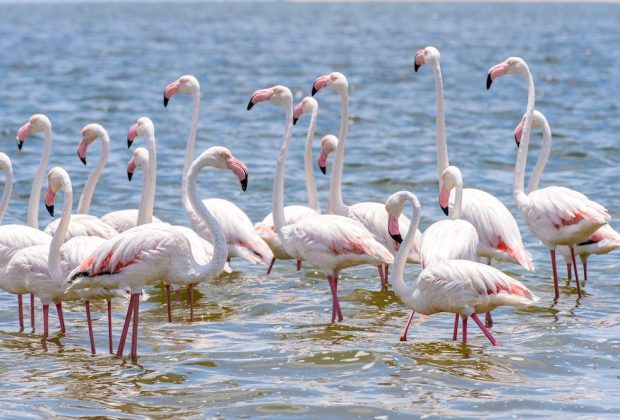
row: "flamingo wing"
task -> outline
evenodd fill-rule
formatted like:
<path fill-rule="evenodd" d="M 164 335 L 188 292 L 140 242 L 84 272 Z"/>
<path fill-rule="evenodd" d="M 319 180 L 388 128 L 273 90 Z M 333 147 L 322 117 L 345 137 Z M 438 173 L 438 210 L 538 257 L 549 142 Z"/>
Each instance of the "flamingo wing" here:
<path fill-rule="evenodd" d="M 113 227 L 107 224 L 100 219 L 98 217 L 86 214 L 76 214 L 71 216 L 71 219 L 65 240 L 67 240 L 78 236 L 92 236 L 101 237 L 105 239 L 109 239 L 119 234 Z M 57 219 L 47 225 L 44 231 L 52 236 L 59 226 L 60 219 Z"/>
<path fill-rule="evenodd" d="M 138 215 L 139 211 L 136 209 L 124 209 L 126 210 L 121 210 L 110 212 L 102 216 L 101 220 L 107 224 L 113 227 L 116 231 L 120 233 L 133 227 L 137 226 Z M 161 220 L 154 216 L 153 215 L 152 223 L 163 223 Z"/>
<path fill-rule="evenodd" d="M 276 259 L 292 259 L 292 257 L 285 251 L 275 230 L 273 219 L 273 214 L 269 213 L 262 221 L 254 225 L 255 230 L 260 237 L 265 241 L 272 251 Z M 292 205 L 284 207 L 284 213 L 287 224 L 294 224 L 306 217 L 317 215 L 317 211 L 309 207 L 300 205 Z"/>
<path fill-rule="evenodd" d="M 24 225 L 11 224 L 9 225 L 0 226 L 0 267 L 6 266 L 18 250 L 38 245 L 49 245 L 52 239 L 50 235 L 32 227 Z"/>
<path fill-rule="evenodd" d="M 428 227 L 422 236 L 422 241 L 420 253 L 420 257 L 423 267 L 427 267 L 439 261 L 451 259 L 475 260 L 478 247 L 478 235 L 472 224 L 464 220 L 441 220 Z"/>

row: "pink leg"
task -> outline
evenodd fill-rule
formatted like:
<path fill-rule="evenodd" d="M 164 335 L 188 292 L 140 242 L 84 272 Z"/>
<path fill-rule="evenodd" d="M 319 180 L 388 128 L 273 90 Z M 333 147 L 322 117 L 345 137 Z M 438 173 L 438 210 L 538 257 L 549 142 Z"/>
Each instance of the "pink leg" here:
<path fill-rule="evenodd" d="M 169 323 L 172 322 L 171 307 L 170 290 L 170 286 L 169 284 L 165 284 L 165 290 L 167 306 L 167 311 L 168 321 Z"/>
<path fill-rule="evenodd" d="M 23 309 L 22 295 L 23 294 L 19 294 L 17 295 L 18 299 L 18 313 L 20 329 L 19 331 L 22 332 L 24 329 Z"/>
<path fill-rule="evenodd" d="M 94 340 L 93 330 L 91 316 L 90 308 L 90 304 L 88 300 L 87 299 L 84 303 L 85 305 L 87 321 L 89 333 L 90 342 L 91 348 L 91 352 L 93 355 L 96 354 L 96 350 Z"/>
<path fill-rule="evenodd" d="M 384 266 L 384 274 L 386 286 L 387 289 L 388 282 L 389 270 L 389 266 L 390 265 L 386 264 Z"/>
<path fill-rule="evenodd" d="M 576 285 L 577 285 L 578 297 L 581 298 L 582 296 L 580 283 L 578 275 L 578 268 L 577 266 L 575 257 L 574 246 L 571 246 L 570 248 L 572 260 L 572 262 L 574 269 Z"/>
<path fill-rule="evenodd" d="M 35 326 L 35 306 L 34 295 L 32 294 L 30 294 L 30 307 L 31 323 L 31 327 L 34 332 Z"/>
<path fill-rule="evenodd" d="M 468 319 L 467 317 L 463 317 L 462 322 L 462 342 L 463 344 L 467 344 L 467 323 Z"/>
<path fill-rule="evenodd" d="M 190 309 L 190 322 L 194 321 L 193 320 L 193 285 L 191 284 L 187 286 L 188 290 L 189 299 Z"/>
<path fill-rule="evenodd" d="M 458 313 L 456 314 L 455 315 L 455 319 L 453 333 L 453 341 L 457 341 L 458 335 L 458 328 L 460 315 Z"/>
<path fill-rule="evenodd" d="M 302 260 L 296 260 L 296 267 L 297 271 L 300 271 L 301 269 L 302 264 Z"/>
<path fill-rule="evenodd" d="M 108 327 L 108 328 L 109 350 L 110 354 L 114 354 L 113 348 L 112 329 L 112 322 L 111 303 L 111 299 L 107 299 L 107 307 Z"/>
<path fill-rule="evenodd" d="M 411 311 L 409 316 L 403 329 L 401 332 L 400 339 L 401 342 L 407 341 L 407 338 L 408 330 L 412 321 L 414 315 L 414 311 Z"/>
<path fill-rule="evenodd" d="M 557 274 L 556 259 L 555 253 L 555 249 L 550 249 L 551 260 L 552 264 L 553 276 L 555 295 L 554 301 L 557 301 L 559 298 L 559 290 Z"/>
<path fill-rule="evenodd" d="M 499 347 L 499 343 L 496 340 L 488 330 L 482 323 L 476 313 L 471 313 L 471 317 L 476 323 L 483 332 L 485 335 L 494 346 Z"/>
<path fill-rule="evenodd" d="M 276 261 L 275 257 L 273 258 L 272 259 L 267 271 L 267 274 L 270 274 L 274 265 L 275 261 Z"/>
<path fill-rule="evenodd" d="M 569 285 L 572 279 L 572 264 L 567 264 L 567 269 L 568 283 Z"/>
<path fill-rule="evenodd" d="M 118 358 L 122 357 L 127 334 L 128 333 L 129 325 L 130 324 L 134 306 L 134 300 L 133 295 L 130 298 L 130 299 L 124 324 L 120 339 L 119 344 L 116 355 L 117 359 Z"/>
<path fill-rule="evenodd" d="M 60 326 L 61 332 L 64 334 L 66 330 L 65 331 L 65 326 L 63 313 L 62 308 L 62 303 L 60 302 L 56 304 L 56 307 L 58 315 Z"/>
<path fill-rule="evenodd" d="M 491 312 L 487 312 L 485 315 L 485 326 L 488 328 L 492 328 L 493 324 L 493 321 Z"/>
<path fill-rule="evenodd" d="M 339 321 L 339 322 L 343 320 L 343 316 L 341 308 L 338 299 L 336 307 L 338 313 Z M 336 293 L 337 294 L 338 283 L 339 277 L 338 275 L 334 275 L 334 282 Z"/>
<path fill-rule="evenodd" d="M 48 337 L 48 333 L 49 331 L 48 327 L 49 309 L 49 305 L 45 304 L 43 306 L 43 312 L 44 332 L 44 337 Z"/>
<path fill-rule="evenodd" d="M 338 317 L 338 321 L 342 321 L 342 317 L 339 303 L 337 293 L 337 281 L 334 275 L 328 275 L 328 280 L 332 294 L 333 305 L 332 310 L 332 322 L 336 322 L 336 317 Z"/>
<path fill-rule="evenodd" d="M 136 364 L 137 358 L 137 346 L 138 334 L 139 312 L 139 305 L 140 293 L 134 294 L 133 322 L 132 339 L 131 354 L 132 362 Z"/>
<path fill-rule="evenodd" d="M 383 266 L 384 265 L 379 264 L 377 267 L 381 283 L 381 289 L 384 290 L 386 286 L 385 287 L 386 283 L 384 275 Z"/>

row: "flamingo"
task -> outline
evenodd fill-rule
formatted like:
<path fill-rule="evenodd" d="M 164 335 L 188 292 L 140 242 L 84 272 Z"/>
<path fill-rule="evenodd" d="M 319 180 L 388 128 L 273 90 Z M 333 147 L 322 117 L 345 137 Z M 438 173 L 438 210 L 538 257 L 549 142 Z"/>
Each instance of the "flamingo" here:
<path fill-rule="evenodd" d="M 330 190 L 327 213 L 340 215 L 351 218 L 359 222 L 373 234 L 374 238 L 394 255 L 397 250 L 397 245 L 384 229 L 388 219 L 383 204 L 376 202 L 363 202 L 348 206 L 343 203 L 341 188 L 344 160 L 344 154 L 348 132 L 348 80 L 341 72 L 334 72 L 317 78 L 312 87 L 312 96 L 325 87 L 331 87 L 339 94 L 341 102 L 341 123 L 333 169 L 330 181 Z M 409 263 L 419 263 L 419 246 L 421 239 L 421 234 L 418 230 L 416 234 L 416 240 L 408 259 Z M 389 266 L 377 266 L 383 290 L 387 285 L 387 281 Z M 403 214 L 399 221 L 404 229 L 408 228 L 410 221 Z"/>
<path fill-rule="evenodd" d="M 490 265 L 492 259 L 519 264 L 529 271 L 533 271 L 534 267 L 531 256 L 524 246 L 517 222 L 504 204 L 491 194 L 479 189 L 464 188 L 463 195 L 461 218 L 469 222 L 475 227 L 479 237 L 478 256 L 487 258 Z M 443 84 L 440 66 L 440 53 L 436 48 L 429 46 L 416 52 L 414 60 L 414 69 L 416 73 L 422 65 L 427 64 L 431 66 L 435 79 L 436 103 L 436 135 L 437 167 L 440 191 L 442 187 L 441 174 L 449 165 L 446 137 Z M 454 205 L 455 195 L 451 193 L 448 207 L 445 203 L 439 205 L 447 216 L 449 207 Z M 491 319 L 487 318 L 488 327 L 493 324 Z"/>
<path fill-rule="evenodd" d="M 122 285 L 131 288 L 131 297 L 116 357 L 122 356 L 129 327 L 133 316 L 131 356 L 133 361 L 137 361 L 137 351 L 139 300 L 139 294 L 143 287 L 159 280 L 177 284 L 184 283 L 189 287 L 221 273 L 225 267 L 227 255 L 226 239 L 222 228 L 199 198 L 196 184 L 199 171 L 207 166 L 231 170 L 238 178 L 243 188 L 247 185 L 248 168 L 233 156 L 228 149 L 216 146 L 206 150 L 190 166 L 185 187 L 189 189 L 188 200 L 211 230 L 211 234 L 214 240 L 214 251 L 211 259 L 203 248 L 195 246 L 196 240 L 191 238 L 187 229 L 180 229 L 176 226 L 155 223 L 138 226 L 122 233 L 101 246 L 87 259 L 67 277 L 66 281 L 70 284 L 69 290 L 92 287 L 102 287 L 117 288 Z M 149 128 L 139 125 L 138 134 Z"/>
<path fill-rule="evenodd" d="M 451 312 L 462 318 L 462 343 L 467 344 L 467 321 L 470 316 L 494 346 L 500 345 L 483 324 L 477 314 L 490 312 L 499 306 L 505 305 L 519 307 L 531 305 L 539 300 L 529 289 L 519 282 L 491 266 L 472 261 L 456 259 L 439 261 L 423 269 L 414 284 L 409 286 L 404 283 L 403 274 L 406 256 L 414 243 L 414 233 L 419 223 L 421 211 L 419 201 L 415 195 L 406 191 L 401 191 L 390 196 L 386 203 L 386 209 L 389 216 L 388 232 L 395 237 L 400 235 L 397 219 L 398 213 L 402 211 L 405 201 L 410 201 L 413 205 L 412 222 L 395 258 L 393 273 L 389 280 L 396 295 L 413 311 L 426 315 L 442 312 Z M 456 335 L 452 338 L 456 340 Z"/>
<path fill-rule="evenodd" d="M 455 198 L 450 213 L 450 219 L 435 222 L 423 232 L 420 254 L 422 268 L 426 268 L 440 261 L 452 259 L 469 260 L 475 260 L 479 242 L 477 231 L 471 223 L 460 218 L 462 206 L 463 188 L 462 174 L 457 167 L 450 166 L 442 172 L 441 177 L 442 186 L 440 192 L 440 205 L 447 207 L 450 193 L 455 188 Z M 401 333 L 400 341 L 407 341 L 407 332 L 415 312 L 411 311 L 410 315 Z M 458 312 L 455 317 L 454 332 L 453 336 L 456 341 L 458 327 L 459 315 Z M 400 235 L 392 237 L 398 242 L 403 240 Z M 402 206 L 397 212 L 399 217 L 402 212 Z M 487 328 L 490 321 L 488 315 L 486 320 Z M 394 230 L 398 230 L 398 226 L 394 226 Z"/>
<path fill-rule="evenodd" d="M 310 113 L 310 121 L 306 139 L 304 155 L 304 171 L 308 201 L 308 206 L 300 205 L 289 205 L 284 208 L 285 219 L 287 224 L 294 223 L 301 219 L 311 215 L 315 215 L 320 213 L 320 207 L 317 194 L 313 169 L 312 154 L 312 145 L 316 128 L 318 109 L 318 103 L 313 97 L 304 97 L 301 102 L 294 107 L 293 116 L 293 125 L 295 125 L 303 113 Z M 275 232 L 275 227 L 273 221 L 273 213 L 269 213 L 263 220 L 255 225 L 255 228 L 260 237 L 266 242 L 274 253 L 274 257 L 268 269 L 267 274 L 270 274 L 271 270 L 276 259 L 293 259 L 283 248 L 278 236 Z M 299 271 L 301 267 L 301 260 L 297 260 L 297 270 Z"/>
<path fill-rule="evenodd" d="M 583 194 L 568 188 L 554 186 L 536 190 L 526 195 L 524 188 L 525 169 L 534 109 L 535 105 L 535 89 L 532 76 L 525 60 L 519 57 L 511 57 L 490 68 L 487 77 L 487 90 L 491 87 L 493 81 L 505 75 L 520 75 L 526 80 L 528 88 L 528 98 L 524 124 L 521 132 L 515 134 L 521 141 L 516 161 L 513 189 L 513 194 L 518 207 L 530 229 L 550 250 L 554 283 L 555 301 L 559 299 L 559 292 L 555 253 L 556 247 L 563 244 L 570 248 L 573 265 L 575 265 L 574 245 L 587 240 L 594 232 L 607 223 L 610 217 L 606 209 Z M 581 298 L 581 289 L 578 279 L 576 279 L 578 295 Z"/>
<path fill-rule="evenodd" d="M 587 280 L 587 259 L 590 254 L 606 254 L 620 246 L 620 234 L 608 225 L 604 225 L 586 240 L 575 245 L 575 255 L 580 257 L 583 266 L 584 274 L 584 280 Z M 530 194 L 538 189 L 539 182 L 550 155 L 552 143 L 552 136 L 549 124 L 545 116 L 537 110 L 534 110 L 532 117 L 532 128 L 542 127 L 543 136 L 543 144 L 531 177 L 528 184 L 528 194 Z M 571 278 L 572 263 L 570 249 L 566 246 L 558 246 L 557 250 L 562 256 L 567 266 L 569 282 Z M 524 121 L 523 118 L 515 130 L 515 141 L 519 147 Z M 577 267 L 574 267 L 577 276 Z"/>
<path fill-rule="evenodd" d="M 276 231 L 286 252 L 294 258 L 304 260 L 316 267 L 329 272 L 327 278 L 332 294 L 332 321 L 342 321 L 343 317 L 337 294 L 338 274 L 342 269 L 362 264 L 390 264 L 393 260 L 392 254 L 374 238 L 372 234 L 359 222 L 342 216 L 318 214 L 301 219 L 295 223 L 287 224 L 284 214 L 284 168 L 293 126 L 293 100 L 291 92 L 287 87 L 279 85 L 270 88 L 255 91 L 247 105 L 248 111 L 257 103 L 268 101 L 283 107 L 285 111 L 285 136 L 278 157 L 274 180 L 272 209 Z"/>
<path fill-rule="evenodd" d="M 218 198 L 207 199 L 204 203 L 223 228 L 226 236 L 228 248 L 228 260 L 237 257 L 255 264 L 259 263 L 269 267 L 274 257 L 273 253 L 267 244 L 256 232 L 253 224 L 247 214 L 232 202 Z M 173 96 L 178 93 L 189 94 L 192 98 L 192 117 L 190 131 L 187 142 L 185 159 L 183 171 L 183 183 L 186 183 L 188 170 L 193 158 L 196 140 L 196 135 L 200 110 L 200 85 L 197 79 L 191 75 L 185 75 L 165 87 L 163 103 L 165 108 Z M 212 241 L 209 228 L 203 222 L 196 212 L 189 204 L 188 200 L 184 198 L 183 203 L 192 223 L 194 230 L 205 239 Z"/>

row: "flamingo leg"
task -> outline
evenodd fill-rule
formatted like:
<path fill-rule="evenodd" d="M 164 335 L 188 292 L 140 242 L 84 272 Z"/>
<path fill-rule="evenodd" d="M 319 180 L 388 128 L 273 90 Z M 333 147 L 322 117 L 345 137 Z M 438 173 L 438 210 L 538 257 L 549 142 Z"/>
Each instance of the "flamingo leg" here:
<path fill-rule="evenodd" d="M 20 330 L 19 330 L 21 333 L 24 329 L 23 309 L 22 297 L 22 293 L 17 295 L 18 299 L 18 311 Z"/>
<path fill-rule="evenodd" d="M 60 326 L 61 332 L 64 334 L 66 330 L 65 331 L 65 326 L 63 313 L 62 308 L 62 302 L 60 302 L 55 305 L 57 310 Z"/>
<path fill-rule="evenodd" d="M 455 315 L 455 319 L 453 333 L 453 341 L 457 341 L 458 335 L 458 328 L 460 315 L 458 313 L 456 314 Z"/>
<path fill-rule="evenodd" d="M 117 359 L 118 358 L 122 357 L 124 349 L 126 338 L 131 320 L 131 316 L 133 311 L 134 304 L 134 300 L 133 295 L 131 295 L 129 304 L 127 310 L 127 312 L 118 347 L 116 355 Z"/>
<path fill-rule="evenodd" d="M 268 276 L 271 272 L 273 267 L 276 260 L 275 258 L 276 257 L 272 258 L 271 262 L 268 268 L 267 272 Z"/>
<path fill-rule="evenodd" d="M 559 290 L 557 274 L 556 260 L 555 249 L 550 249 L 551 260 L 552 264 L 553 278 L 554 284 L 555 296 L 554 301 L 557 301 L 559 298 Z"/>
<path fill-rule="evenodd" d="M 170 286 L 169 284 L 165 284 L 165 290 L 167 306 L 167 310 L 168 322 L 170 323 L 172 322 L 171 307 L 170 290 Z"/>
<path fill-rule="evenodd" d="M 193 284 L 191 284 L 187 286 L 188 290 L 190 310 L 190 322 L 193 322 Z"/>
<path fill-rule="evenodd" d="M 300 271 L 301 269 L 302 264 L 302 260 L 298 260 L 300 259 L 296 260 L 296 267 L 297 271 Z"/>
<path fill-rule="evenodd" d="M 85 306 L 89 335 L 91 348 L 91 352 L 93 355 L 96 354 L 96 350 L 94 340 L 93 330 L 91 316 L 90 308 L 90 304 L 89 300 L 85 300 L 85 303 L 84 301 Z"/>
<path fill-rule="evenodd" d="M 400 341 L 402 342 L 407 341 L 407 336 L 408 330 L 412 321 L 414 315 L 414 311 L 411 311 L 406 323 L 402 331 L 401 330 Z"/>
<path fill-rule="evenodd" d="M 339 322 L 343 320 L 344 317 L 343 316 L 341 308 L 338 299 L 336 307 L 338 313 L 339 321 Z M 337 295 L 338 282 L 339 278 L 338 274 L 334 274 L 334 282 L 336 293 Z"/>
<path fill-rule="evenodd" d="M 467 317 L 463 317 L 462 320 L 462 342 L 463 344 L 467 344 L 467 323 L 468 319 Z"/>
<path fill-rule="evenodd" d="M 30 307 L 31 323 L 31 327 L 34 332 L 35 326 L 35 308 L 34 295 L 32 294 L 30 294 Z"/>
<path fill-rule="evenodd" d="M 109 350 L 110 354 L 114 354 L 113 348 L 112 331 L 112 320 L 111 303 L 111 299 L 107 299 L 107 308 L 108 326 L 108 330 Z"/>
<path fill-rule="evenodd" d="M 378 264 L 377 267 L 381 283 L 381 289 L 384 290 L 386 286 L 386 281 L 384 275 L 383 266 L 382 264 Z"/>
<path fill-rule="evenodd" d="M 387 288 L 389 273 L 389 264 L 385 264 L 384 267 L 384 273 L 386 285 L 386 289 Z"/>
<path fill-rule="evenodd" d="M 485 315 L 485 326 L 490 329 L 493 325 L 494 324 L 491 312 L 487 312 Z"/>
<path fill-rule="evenodd" d="M 332 275 L 328 275 L 328 280 L 332 293 L 333 306 L 332 309 L 332 322 L 335 322 L 337 316 L 339 323 L 343 319 L 341 311 L 337 294 L 337 281 L 336 276 Z"/>
<path fill-rule="evenodd" d="M 49 307 L 49 305 L 47 304 L 43 304 L 43 312 L 44 332 L 44 337 L 47 337 L 48 335 L 49 328 L 48 327 Z"/>
<path fill-rule="evenodd" d="M 485 335 L 494 346 L 499 347 L 499 343 L 497 341 L 483 324 L 479 318 L 476 313 L 471 313 L 471 317 L 476 323 Z"/>
<path fill-rule="evenodd" d="M 574 269 L 575 276 L 576 286 L 577 284 L 578 297 L 581 298 L 582 296 L 579 278 L 578 275 L 578 268 L 576 262 L 575 255 L 574 246 L 570 246 L 572 262 Z"/>
<path fill-rule="evenodd" d="M 567 271 L 568 283 L 570 286 L 570 283 L 572 279 L 572 264 L 568 263 L 567 266 Z"/>
<path fill-rule="evenodd" d="M 139 301 L 140 293 L 135 293 L 134 296 L 133 319 L 132 342 L 131 350 L 131 354 L 132 362 L 136 364 L 137 358 L 137 346 L 138 334 L 139 312 Z"/>

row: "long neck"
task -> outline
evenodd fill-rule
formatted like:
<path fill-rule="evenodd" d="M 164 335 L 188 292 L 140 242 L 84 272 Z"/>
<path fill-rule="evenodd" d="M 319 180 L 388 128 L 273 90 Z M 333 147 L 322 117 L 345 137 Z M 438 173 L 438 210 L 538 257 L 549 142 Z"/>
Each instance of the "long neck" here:
<path fill-rule="evenodd" d="M 444 102 L 444 95 L 442 75 L 439 62 L 438 61 L 432 66 L 435 79 L 436 103 L 436 143 L 437 165 L 439 184 L 440 189 L 442 186 L 441 175 L 445 169 L 449 166 L 449 162 L 446 137 Z"/>
<path fill-rule="evenodd" d="M 29 201 L 28 208 L 27 222 L 29 226 L 39 230 L 38 220 L 41 189 L 46 174 L 48 161 L 51 151 L 52 140 L 51 129 L 52 128 L 46 127 L 44 131 L 44 143 L 45 141 L 44 149 L 37 173 L 34 179 Z"/>
<path fill-rule="evenodd" d="M 189 169 L 192 163 L 195 149 L 197 130 L 199 121 L 200 107 L 200 89 L 198 88 L 192 91 L 192 113 L 191 126 L 186 145 L 186 151 L 183 171 L 182 186 L 182 201 L 186 211 L 190 217 L 197 217 L 197 211 L 191 205 L 186 192 L 187 190 L 186 185 Z"/>
<path fill-rule="evenodd" d="M 89 213 L 91 201 L 97 184 L 101 174 L 106 164 L 109 154 L 109 145 L 110 141 L 107 133 L 103 132 L 101 136 L 102 144 L 102 150 L 101 155 L 95 168 L 90 175 L 79 200 L 77 212 L 79 214 L 85 214 Z"/>
<path fill-rule="evenodd" d="M 73 196 L 71 182 L 64 182 L 64 190 L 63 209 L 61 219 L 52 239 L 49 250 L 48 258 L 49 272 L 53 279 L 64 279 L 63 272 L 60 261 L 60 249 L 63 244 L 64 243 L 71 217 L 72 201 Z"/>
<path fill-rule="evenodd" d="M 224 268 L 228 253 L 228 249 L 224 232 L 222 228 L 203 203 L 198 194 L 197 189 L 197 177 L 200 170 L 196 170 L 188 175 L 187 186 L 189 190 L 187 194 L 189 203 L 196 209 L 198 217 L 205 222 L 210 232 L 213 246 L 214 247 L 212 259 L 206 265 L 195 264 L 202 278 L 214 274 L 219 274 Z"/>
<path fill-rule="evenodd" d="M 552 137 L 550 127 L 545 119 L 543 126 L 543 145 L 541 150 L 531 177 L 528 184 L 528 194 L 538 189 L 539 182 L 545 167 L 550 155 L 552 144 Z"/>
<path fill-rule="evenodd" d="M 450 213 L 450 219 L 455 220 L 460 218 L 461 214 L 462 204 L 463 190 L 462 183 L 460 183 L 456 185 L 455 190 L 455 200 L 454 205 Z"/>
<path fill-rule="evenodd" d="M 340 90 L 341 108 L 341 123 L 339 135 L 339 141 L 336 149 L 336 153 L 330 181 L 330 193 L 328 203 L 328 208 L 327 213 L 345 215 L 348 213 L 348 208 L 344 203 L 342 197 L 342 187 L 341 189 L 344 161 L 344 154 L 346 146 L 346 142 L 348 133 L 348 121 L 349 117 L 348 104 L 348 89 Z"/>
<path fill-rule="evenodd" d="M 531 131 L 533 113 L 535 105 L 535 90 L 532 76 L 528 68 L 525 76 L 528 87 L 528 97 L 526 113 L 526 119 L 522 133 L 522 137 L 516 160 L 513 188 L 513 193 L 517 202 L 518 203 L 523 201 L 526 196 L 524 189 L 525 165 L 526 167 L 527 156 Z"/>
<path fill-rule="evenodd" d="M 149 200 L 150 199 L 146 196 L 150 194 L 154 196 L 155 188 L 155 180 L 151 180 L 149 177 L 150 160 L 146 159 L 143 163 L 143 186 L 140 205 L 138 214 L 137 225 L 140 225 L 152 222 L 152 206 L 150 210 L 151 216 L 150 220 L 147 220 L 148 209 L 147 208 Z"/>
<path fill-rule="evenodd" d="M 143 187 L 143 192 L 138 216 L 137 225 L 152 223 L 154 202 L 155 198 L 156 186 L 157 159 L 156 152 L 156 141 L 153 133 L 147 137 L 147 148 L 149 157 L 148 162 L 144 170 Z"/>
<path fill-rule="evenodd" d="M 414 207 L 410 226 L 404 239 L 394 260 L 393 267 L 393 272 L 389 279 L 396 295 L 406 304 L 411 300 L 411 296 L 416 286 L 407 286 L 404 282 L 403 274 L 405 265 L 410 251 L 414 244 L 416 231 L 418 227 L 420 219 L 420 206 L 416 197 L 411 194 L 408 199 L 413 203 L 413 207 Z"/>
<path fill-rule="evenodd" d="M 318 199 L 313 167 L 312 150 L 313 142 L 317 121 L 318 109 L 315 108 L 312 112 L 305 145 L 304 158 L 304 168 L 306 187 L 308 198 L 308 203 L 309 207 L 315 209 L 316 211 L 320 211 L 320 207 Z"/>
<path fill-rule="evenodd" d="M 277 160 L 276 173 L 274 178 L 272 211 L 273 215 L 274 224 L 277 233 L 282 241 L 281 230 L 286 224 L 284 212 L 284 179 L 285 163 L 292 131 L 292 100 L 291 104 L 285 107 L 285 133 L 283 142 Z"/>
<path fill-rule="evenodd" d="M 0 224 L 2 224 L 5 215 L 7 210 L 13 187 L 13 174 L 11 166 L 9 165 L 5 173 L 5 186 L 0 203 Z"/>

